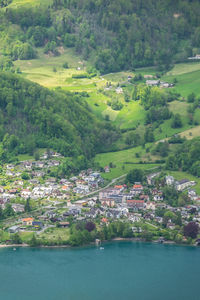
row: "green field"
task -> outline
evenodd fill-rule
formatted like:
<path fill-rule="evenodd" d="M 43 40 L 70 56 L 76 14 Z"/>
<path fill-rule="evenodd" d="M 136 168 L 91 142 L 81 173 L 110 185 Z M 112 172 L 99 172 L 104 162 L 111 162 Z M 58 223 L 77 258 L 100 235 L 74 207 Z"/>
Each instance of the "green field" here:
<path fill-rule="evenodd" d="M 176 78 L 178 81 L 174 88 L 174 90 L 181 94 L 183 97 L 187 97 L 190 93 L 194 92 L 197 96 L 200 96 L 200 62 L 195 62 L 191 63 L 187 63 L 174 65 L 176 66 L 164 76 L 163 75 L 162 80 L 166 81 L 171 82 Z"/>
<path fill-rule="evenodd" d="M 106 179 L 112 179 L 120 176 L 126 173 L 130 170 L 136 168 L 140 168 L 145 170 L 148 169 L 154 168 L 158 166 L 158 165 L 154 163 L 157 158 L 152 156 L 148 153 L 144 152 L 146 150 L 141 147 L 137 147 L 129 149 L 115 152 L 104 153 L 96 155 L 95 160 L 95 161 L 99 163 L 101 167 L 105 167 L 105 166 L 110 164 L 111 162 L 114 166 L 114 168 L 111 168 L 111 172 L 109 173 L 103 173 L 103 177 Z M 139 164 L 139 160 L 140 161 L 153 162 L 149 164 Z M 139 154 L 139 157 L 136 157 L 137 154 Z"/>
<path fill-rule="evenodd" d="M 193 138 L 198 137 L 200 136 L 200 126 L 198 126 L 193 128 L 192 128 L 188 130 L 184 131 L 179 135 L 182 137 L 184 137 L 188 139 L 189 140 Z"/>
<path fill-rule="evenodd" d="M 34 7 L 32 6 L 45 5 L 49 5 L 54 1 L 52 0 L 13 0 L 11 4 L 9 6 L 10 8 L 14 8 L 14 9 L 18 8 L 22 6 L 30 6 Z"/>
<path fill-rule="evenodd" d="M 73 49 L 59 48 L 60 55 L 55 57 L 50 56 L 43 53 L 43 49 L 38 49 L 38 58 L 33 60 L 23 61 L 19 60 L 15 62 L 15 66 L 20 68 L 22 76 L 30 80 L 49 88 L 53 88 L 60 87 L 67 91 L 78 92 L 84 91 L 88 92 L 89 97 L 85 98 L 92 110 L 98 118 L 103 119 L 108 117 L 110 121 L 119 128 L 124 129 L 131 129 L 135 128 L 140 135 L 143 135 L 145 128 L 144 124 L 145 120 L 145 111 L 138 101 L 124 102 L 124 94 L 116 94 L 115 89 L 118 83 L 122 84 L 126 83 L 122 89 L 130 94 L 134 86 L 127 84 L 128 75 L 134 76 L 134 72 L 123 72 L 113 73 L 102 76 L 97 76 L 90 79 L 88 78 L 74 79 L 71 75 L 85 73 L 88 63 L 81 58 L 74 54 Z M 186 96 L 193 91 L 195 92 L 199 90 L 200 95 L 200 63 L 195 63 L 176 64 L 173 69 L 168 72 L 162 79 L 171 82 L 177 77 L 178 82 L 175 89 L 184 96 Z M 193 128 L 188 123 L 188 115 L 187 111 L 188 105 L 185 101 L 174 101 L 168 105 L 170 109 L 173 113 L 178 113 L 181 115 L 183 124 L 182 128 L 171 129 L 171 120 L 167 120 L 154 131 L 156 141 L 162 140 L 175 134 L 184 132 Z M 123 104 L 122 110 L 114 110 L 107 104 L 112 98 L 117 99 Z M 156 69 L 153 67 L 149 68 L 141 68 L 136 70 L 135 73 L 140 73 L 144 75 L 156 75 Z M 197 109 L 194 120 L 200 123 L 200 113 Z M 107 91 L 105 89 L 107 82 L 112 84 L 112 89 Z M 65 61 L 69 66 L 68 70 L 63 68 Z"/>
<path fill-rule="evenodd" d="M 48 228 L 48 229 L 44 231 L 45 232 L 41 234 L 38 236 L 42 239 L 46 239 L 45 240 L 54 242 L 56 241 L 60 242 L 62 241 L 66 241 L 68 240 L 70 235 L 69 228 L 57 228 L 53 227 L 55 228 Z"/>
<path fill-rule="evenodd" d="M 57 56 L 50 56 L 43 53 L 43 49 L 39 49 L 37 54 L 38 58 L 31 60 L 19 60 L 15 62 L 15 66 L 20 68 L 21 72 L 21 75 L 30 80 L 49 88 L 54 88 L 59 86 L 65 88 L 70 88 L 75 90 L 88 89 L 88 85 L 95 84 L 93 83 L 97 82 L 101 83 L 101 79 L 97 78 L 91 80 L 86 78 L 80 79 L 73 79 L 71 75 L 85 73 L 86 62 L 81 60 L 80 57 L 74 55 L 72 49 L 65 49 L 61 47 L 58 49 L 61 55 Z M 70 67 L 64 70 L 63 65 L 66 61 Z M 80 70 L 76 69 L 80 68 Z"/>

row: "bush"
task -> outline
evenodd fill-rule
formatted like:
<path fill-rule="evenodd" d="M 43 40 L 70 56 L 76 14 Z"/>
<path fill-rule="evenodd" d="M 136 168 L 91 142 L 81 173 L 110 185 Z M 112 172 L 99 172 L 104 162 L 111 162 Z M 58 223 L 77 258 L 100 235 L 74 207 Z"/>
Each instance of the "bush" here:
<path fill-rule="evenodd" d="M 68 63 L 66 61 L 64 64 L 63 62 L 63 67 L 64 69 L 68 69 L 69 67 Z"/>

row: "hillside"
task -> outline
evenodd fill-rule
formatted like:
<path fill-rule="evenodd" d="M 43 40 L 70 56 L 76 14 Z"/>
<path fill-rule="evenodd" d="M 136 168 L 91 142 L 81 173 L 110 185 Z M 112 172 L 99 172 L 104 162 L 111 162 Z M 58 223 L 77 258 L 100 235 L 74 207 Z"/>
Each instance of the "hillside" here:
<path fill-rule="evenodd" d="M 0 13 L 0 70 L 18 73 L 21 77 L 31 80 L 51 90 L 44 89 L 36 85 L 37 89 L 46 91 L 48 97 L 61 101 L 64 109 L 54 112 L 55 103 L 51 102 L 51 106 L 45 104 L 45 113 L 49 118 L 47 123 L 51 128 L 46 130 L 44 124 L 39 132 L 36 123 L 27 122 L 27 115 L 32 108 L 30 102 L 28 111 L 21 112 L 28 131 L 23 128 L 13 117 L 17 111 L 16 106 L 9 116 L 7 109 L 3 108 L 2 141 L 6 133 L 13 134 L 20 140 L 14 151 L 18 153 L 33 152 L 28 150 L 44 147 L 52 147 L 67 156 L 84 154 L 88 159 L 98 152 L 117 151 L 115 163 L 118 167 L 110 173 L 122 174 L 134 166 L 130 165 L 143 161 L 147 162 L 164 161 L 169 153 L 174 153 L 175 149 L 168 141 L 175 133 L 190 139 L 200 135 L 198 130 L 200 122 L 199 78 L 200 64 L 196 62 L 188 62 L 187 57 L 200 53 L 200 30 L 199 1 L 153 1 L 123 1 L 61 0 L 14 0 L 5 1 Z M 157 79 L 175 84 L 173 88 L 167 89 L 156 87 L 148 88 L 145 82 L 149 75 L 151 79 Z M 99 154 L 96 161 L 100 163 L 102 167 L 112 161 L 113 152 L 106 154 Z M 40 118 L 38 123 L 43 124 L 47 121 L 36 112 L 34 119 Z M 159 146 L 159 141 L 167 141 L 166 152 Z M 65 104 L 70 113 L 64 116 Z M 195 93 L 192 101 L 188 100 L 193 92 Z M 28 139 L 24 139 L 24 132 L 28 133 Z M 127 152 L 130 156 L 127 163 Z M 34 99 L 38 100 L 40 93 Z M 61 129 L 67 121 L 66 127 Z M 27 144 L 34 145 L 29 148 Z"/>
<path fill-rule="evenodd" d="M 8 153 L 32 153 L 38 148 L 52 148 L 67 156 L 72 156 L 76 157 L 81 154 L 90 159 L 95 153 L 101 151 L 103 141 L 104 148 L 110 143 L 115 136 L 112 131 L 101 122 L 97 120 L 91 112 L 87 104 L 81 96 L 75 95 L 58 90 L 54 92 L 42 87 L 37 84 L 30 82 L 10 73 L 0 73 L 0 136 L 4 150 L 8 150 Z"/>
<path fill-rule="evenodd" d="M 175 1 L 167 0 L 156 1 L 152 0 L 123 1 L 119 0 L 106 1 L 102 0 L 97 1 L 89 0 L 78 1 L 58 0 L 33 1 L 29 0 L 1 0 L 1 30 L 0 35 L 1 47 L 0 51 L 2 55 L 12 60 L 21 59 L 30 59 L 37 56 L 37 47 L 43 47 L 43 52 L 58 55 L 57 47 L 64 46 L 74 49 L 77 54 L 81 54 L 85 60 L 89 60 L 102 74 L 125 69 L 132 69 L 136 67 L 156 65 L 160 70 L 169 68 L 172 63 L 184 61 L 189 56 L 198 54 L 200 43 L 200 3 L 196 0 Z"/>

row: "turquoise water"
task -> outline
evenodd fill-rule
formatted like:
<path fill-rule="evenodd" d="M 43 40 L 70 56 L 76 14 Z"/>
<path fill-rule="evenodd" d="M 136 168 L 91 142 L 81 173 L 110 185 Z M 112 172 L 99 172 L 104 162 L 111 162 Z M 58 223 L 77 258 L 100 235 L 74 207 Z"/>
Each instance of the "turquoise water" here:
<path fill-rule="evenodd" d="M 32 249 L 20 248 L 15 251 L 12 249 L 0 249 L 0 300 L 39 300 L 78 300 L 103 299 L 118 300 L 125 299 L 142 300 L 200 300 L 199 284 L 200 276 L 200 248 L 165 245 L 158 245 L 142 243 L 126 242 L 117 242 L 104 245 L 104 250 L 100 250 L 95 247 L 76 249 Z"/>

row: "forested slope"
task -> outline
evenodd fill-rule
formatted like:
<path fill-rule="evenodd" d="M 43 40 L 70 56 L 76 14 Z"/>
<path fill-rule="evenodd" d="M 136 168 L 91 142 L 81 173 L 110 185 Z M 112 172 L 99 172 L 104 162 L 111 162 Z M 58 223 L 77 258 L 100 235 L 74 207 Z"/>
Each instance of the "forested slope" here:
<path fill-rule="evenodd" d="M 44 53 L 58 54 L 57 47 L 63 45 L 67 47 L 74 47 L 76 52 L 83 55 L 84 59 L 90 59 L 96 67 L 103 73 L 117 71 L 142 66 L 156 65 L 161 69 L 166 69 L 174 62 L 179 62 L 184 60 L 189 56 L 193 55 L 199 52 L 200 44 L 200 2 L 197 0 L 179 0 L 175 1 L 169 0 L 125 0 L 57 0 L 49 1 L 49 6 L 34 7 L 28 6 L 23 6 L 16 9 L 12 9 L 12 1 L 1 0 L 1 25 L 0 29 L 1 53 L 9 60 L 34 58 L 37 54 L 36 47 L 44 47 Z"/>
<path fill-rule="evenodd" d="M 85 101 L 78 95 L 74 95 L 60 91 L 53 92 L 34 83 L 28 81 L 16 75 L 10 73 L 2 72 L 0 75 L 0 138 L 2 142 L 4 150 L 14 154 L 23 153 L 33 153 L 35 149 L 45 147 L 54 149 L 66 156 L 74 156 L 83 155 L 87 158 L 91 158 L 96 153 L 100 151 L 103 145 L 105 147 L 110 144 L 116 135 L 108 126 L 96 120 Z"/>

